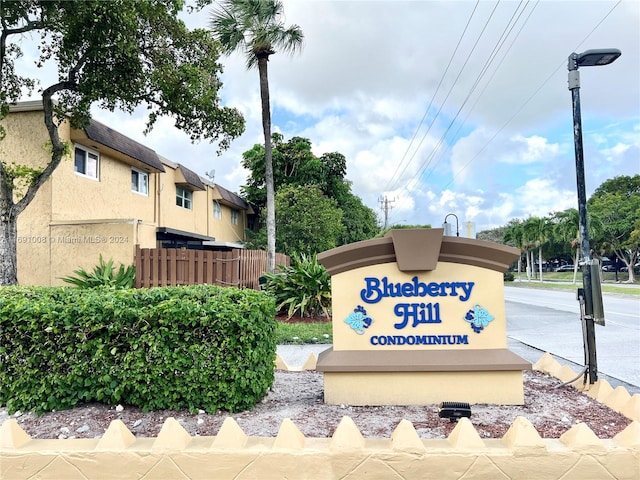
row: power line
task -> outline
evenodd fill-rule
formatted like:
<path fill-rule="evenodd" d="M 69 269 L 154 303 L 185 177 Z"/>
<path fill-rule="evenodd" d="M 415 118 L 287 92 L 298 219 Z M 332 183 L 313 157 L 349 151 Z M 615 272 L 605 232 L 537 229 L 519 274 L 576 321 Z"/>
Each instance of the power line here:
<path fill-rule="evenodd" d="M 472 56 L 487 28 L 500 2 L 497 2 L 492 11 L 489 17 L 486 21 L 472 48 L 468 54 L 464 62 L 440 107 L 430 126 L 428 131 L 424 135 L 422 140 L 424 140 L 430 129 L 441 112 L 445 104 L 456 85 Z M 444 137 L 450 128 L 457 115 L 456 115 L 443 135 L 437 143 L 430 155 L 428 155 L 419 171 L 419 178 L 428 166 L 433 156 L 439 149 L 444 139 Z"/>
<path fill-rule="evenodd" d="M 450 58 L 446 68 L 442 75 L 434 93 L 431 98 L 423 116 L 418 125 L 404 153 L 393 174 L 389 179 L 385 190 L 389 190 L 394 181 L 395 178 L 406 157 L 424 122 L 442 85 L 457 52 L 464 38 L 480 2 L 477 0 L 475 5 L 468 19 L 464 29 Z M 426 136 L 429 132 L 433 124 L 433 120 L 411 156 L 398 176 L 398 181 L 405 172 L 421 146 Z"/>
<path fill-rule="evenodd" d="M 500 41 L 504 37 L 507 30 L 513 30 L 508 28 L 520 7 L 523 2 L 520 2 L 503 31 L 499 40 L 494 47 L 486 62 L 459 108 L 435 146 L 423 163 L 423 167 L 420 169 L 419 176 L 423 174 L 431 164 L 435 156 L 438 152 L 449 132 L 466 104 L 484 76 L 495 59 L 498 51 L 500 50 L 500 45 L 505 43 Z M 497 8 L 497 3 L 476 41 L 473 48 L 470 52 L 456 80 L 459 78 L 464 68 L 470 59 L 473 53 Z M 443 108 L 444 104 L 439 111 Z"/>
<path fill-rule="evenodd" d="M 558 71 L 563 68 L 566 62 L 564 60 L 544 81 L 524 102 L 494 134 L 472 158 L 460 169 L 454 174 L 450 181 L 445 184 L 440 190 L 440 193 L 451 184 L 456 177 L 474 161 L 478 158 L 491 143 L 521 112 L 537 95 Z M 402 190 L 410 192 L 414 190 L 417 184 L 419 179 L 427 169 L 436 153 L 438 153 L 445 138 L 462 109 L 469 99 L 471 95 L 476 88 L 483 75 L 486 74 L 486 70 L 491 62 L 495 61 L 495 56 L 492 51 L 489 63 L 483 69 L 456 115 L 434 149 L 425 161 L 424 166 L 419 172 L 414 181 L 409 183 L 413 186 L 405 185 Z M 456 132 L 455 138 L 466 122 L 468 117 L 475 107 L 490 83 L 490 80 L 493 78 L 504 61 L 508 52 L 509 52 L 536 8 L 540 0 L 538 0 L 521 26 L 502 59 L 480 93 L 464 120 Z M 619 0 L 604 16 L 575 48 L 574 51 L 577 51 L 582 44 L 589 38 L 606 19 L 623 1 Z M 526 9 L 526 6 L 518 15 L 515 23 L 509 29 L 510 33 Z M 438 115 L 442 109 L 442 106 L 438 112 Z M 456 79 L 459 79 L 460 73 Z M 444 99 L 447 100 L 449 95 Z M 496 47 L 493 51 L 496 52 Z M 434 170 L 434 169 L 431 170 L 431 174 Z"/>
<path fill-rule="evenodd" d="M 508 54 L 514 46 L 516 41 L 519 37 L 532 15 L 538 5 L 540 0 L 537 0 L 535 4 L 520 27 L 516 35 L 511 42 L 508 48 L 500 61 L 480 92 L 475 101 L 469 110 L 453 136 L 452 140 L 458 138 L 460 131 L 465 125 L 468 118 L 475 108 L 477 104 L 504 62 Z M 511 32 L 526 9 L 526 5 L 519 14 L 516 20 L 508 31 Z M 453 179 L 443 187 L 442 186 L 441 192 L 452 182 Z M 480 80 L 480 76 L 474 85 L 474 89 Z M 435 164 L 428 177 L 428 178 L 435 169 Z M 483 74 L 486 70 L 484 68 Z M 489 64 L 485 67 L 488 68 Z M 504 40 L 506 41 L 506 36 Z"/>
<path fill-rule="evenodd" d="M 440 193 L 452 183 L 454 179 L 472 163 L 506 127 L 529 103 L 555 75 L 560 69 L 565 67 L 567 60 L 563 60 L 532 94 L 524 102 L 514 113 L 494 134 L 472 158 L 459 170 L 452 176 L 451 180 L 440 189 Z M 619 0 L 590 31 L 573 50 L 577 51 L 580 47 L 600 26 L 609 16 L 623 1 Z"/>

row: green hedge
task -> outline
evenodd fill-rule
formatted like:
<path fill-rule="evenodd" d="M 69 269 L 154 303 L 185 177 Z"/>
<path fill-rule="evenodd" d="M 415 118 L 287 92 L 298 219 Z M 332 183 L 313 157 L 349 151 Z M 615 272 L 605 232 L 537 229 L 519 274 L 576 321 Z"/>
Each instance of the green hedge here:
<path fill-rule="evenodd" d="M 107 288 L 81 289 L 66 287 L 0 287 L 0 403 L 12 413 L 17 410 L 41 412 L 69 408 L 81 403 L 95 401 L 111 404 L 121 403 L 140 407 L 144 410 L 177 409 L 236 412 L 252 408 L 267 392 L 274 380 L 275 338 L 275 301 L 266 293 L 243 289 L 198 285 L 199 286 L 119 290 Z"/>

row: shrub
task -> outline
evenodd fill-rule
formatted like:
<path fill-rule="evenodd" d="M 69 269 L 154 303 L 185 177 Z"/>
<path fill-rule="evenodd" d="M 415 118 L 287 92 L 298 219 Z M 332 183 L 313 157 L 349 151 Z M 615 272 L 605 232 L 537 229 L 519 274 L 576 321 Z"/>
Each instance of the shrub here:
<path fill-rule="evenodd" d="M 331 295 L 330 276 L 324 267 L 318 261 L 316 256 L 296 255 L 291 256 L 292 265 L 288 267 L 284 266 L 279 267 L 281 273 L 265 273 L 264 289 L 275 297 L 277 311 L 287 311 L 289 318 L 295 314 L 313 316 L 321 314 L 329 316 L 331 304 Z"/>
<path fill-rule="evenodd" d="M 133 288 L 135 284 L 136 273 L 135 266 L 131 265 L 125 268 L 122 264 L 116 272 L 112 259 L 105 263 L 101 254 L 98 265 L 90 273 L 83 269 L 74 270 L 76 277 L 72 276 L 62 277 L 63 281 L 81 288 L 92 288 L 100 286 L 110 286 L 116 288 Z"/>
<path fill-rule="evenodd" d="M 0 287 L 0 405 L 5 405 L 12 414 L 15 410 L 43 412 L 73 407 L 79 403 L 97 401 L 109 404 L 126 403 L 146 410 L 179 409 L 237 412 L 251 408 L 266 394 L 274 379 L 275 341 L 275 307 L 273 298 L 263 292 L 227 287 L 197 286 L 128 290 L 103 287 L 80 289 L 65 287 Z"/>

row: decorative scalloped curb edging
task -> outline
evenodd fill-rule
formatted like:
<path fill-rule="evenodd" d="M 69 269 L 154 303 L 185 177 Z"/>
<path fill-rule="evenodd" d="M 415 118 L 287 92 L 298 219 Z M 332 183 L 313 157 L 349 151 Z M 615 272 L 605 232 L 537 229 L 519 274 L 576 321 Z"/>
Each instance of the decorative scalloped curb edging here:
<path fill-rule="evenodd" d="M 588 384 L 583 384 L 581 379 L 579 378 L 570 385 L 592 398 L 605 405 L 612 410 L 621 414 L 633 421 L 640 422 L 640 394 L 630 395 L 624 387 L 619 386 L 614 389 L 606 380 L 600 379 L 592 385 Z M 574 371 L 568 366 L 563 366 L 552 357 L 549 353 L 545 353 L 533 366 L 534 369 L 552 376 L 563 382 L 568 382 L 577 377 L 579 373 Z"/>
<path fill-rule="evenodd" d="M 12 418 L 0 425 L 0 476 L 4 479 L 134 479 L 141 478 L 182 479 L 278 479 L 282 478 L 345 479 L 378 478 L 411 479 L 415 478 L 462 479 L 476 478 L 541 480 L 583 478 L 637 479 L 640 475 L 640 423 L 635 421 L 611 440 L 601 440 L 584 424 L 576 424 L 558 439 L 542 439 L 529 421 L 522 417 L 517 417 L 502 439 L 481 439 L 468 418 L 462 418 L 447 439 L 420 439 L 411 421 L 401 420 L 389 439 L 365 439 L 350 417 L 343 417 L 331 438 L 306 438 L 290 420 L 283 421 L 276 437 L 248 437 L 232 418 L 228 417 L 215 437 L 191 437 L 174 418 L 167 418 L 157 438 L 136 438 L 120 420 L 114 420 L 101 439 L 36 440 L 30 438 Z"/>
<path fill-rule="evenodd" d="M 421 439 L 410 421 L 402 420 L 389 438 L 365 438 L 350 417 L 344 417 L 331 438 L 306 438 L 289 418 L 283 421 L 276 437 L 248 437 L 230 416 L 225 420 L 216 436 L 191 437 L 174 418 L 168 418 L 156 438 L 136 438 L 120 420 L 114 420 L 101 439 L 40 440 L 31 438 L 13 418 L 0 425 L 0 478 L 9 480 L 38 479 L 279 479 L 291 478 L 340 479 L 378 478 L 463 480 L 472 478 L 546 480 L 558 479 L 613 478 L 620 480 L 637 480 L 640 476 L 640 444 L 639 395 L 630 396 L 624 388 L 613 389 L 607 381 L 599 381 L 587 390 L 578 381 L 573 386 L 633 420 L 628 426 L 611 439 L 600 439 L 583 423 L 576 424 L 557 439 L 543 439 L 527 419 L 519 416 L 501 439 L 482 439 L 469 419 L 463 417 L 446 439 Z M 567 367 L 560 366 L 549 354 L 545 354 L 533 367 L 566 382 L 578 375 Z M 312 353 L 302 369 L 314 369 L 317 357 Z M 286 363 L 277 357 L 276 368 L 286 367 Z"/>

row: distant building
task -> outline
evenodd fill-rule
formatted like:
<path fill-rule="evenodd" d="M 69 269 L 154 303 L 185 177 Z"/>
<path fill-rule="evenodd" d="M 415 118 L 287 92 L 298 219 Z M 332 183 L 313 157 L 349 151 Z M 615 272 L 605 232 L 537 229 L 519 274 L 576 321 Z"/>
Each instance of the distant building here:
<path fill-rule="evenodd" d="M 195 173 L 184 166 L 159 156 L 155 151 L 92 119 L 84 129 L 72 129 L 67 121 L 59 126 L 60 138 L 72 144 L 71 156 L 62 161 L 18 219 L 18 280 L 22 285 L 62 285 L 60 278 L 71 274 L 78 268 L 90 269 L 97 264 L 99 255 L 125 265 L 133 264 L 136 244 L 143 248 L 165 247 L 170 248 L 213 249 L 242 248 L 246 230 L 255 215 L 251 205 L 237 195 Z M 15 163 L 42 168 L 51 158 L 45 147 L 49 140 L 43 121 L 42 102 L 34 101 L 15 104 L 3 122 L 8 134 L 0 145 L 0 159 L 7 164 Z"/>

